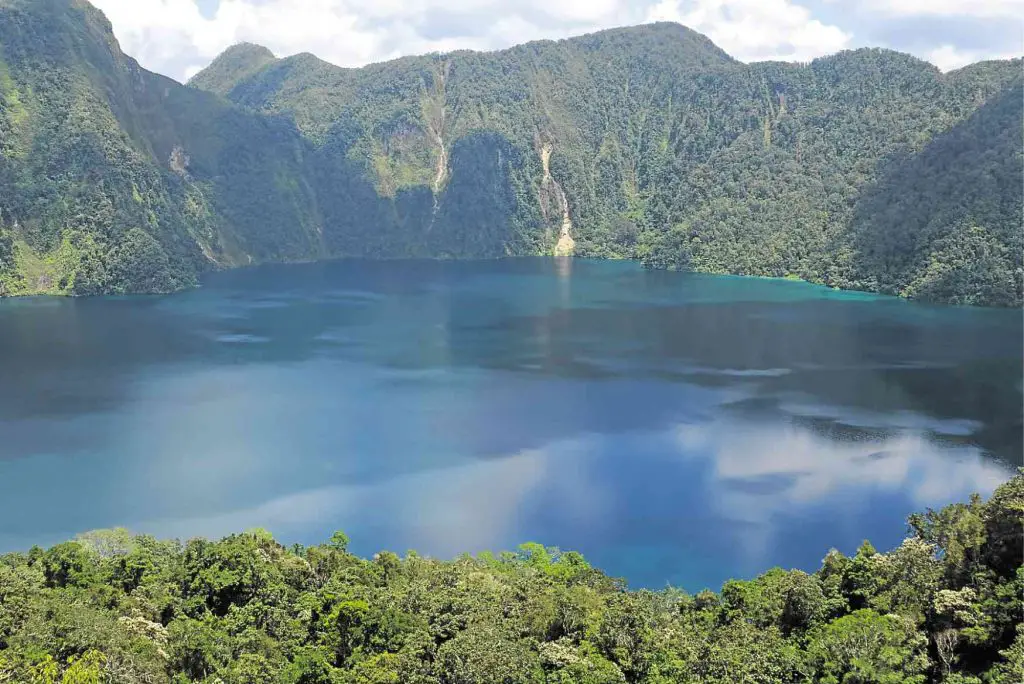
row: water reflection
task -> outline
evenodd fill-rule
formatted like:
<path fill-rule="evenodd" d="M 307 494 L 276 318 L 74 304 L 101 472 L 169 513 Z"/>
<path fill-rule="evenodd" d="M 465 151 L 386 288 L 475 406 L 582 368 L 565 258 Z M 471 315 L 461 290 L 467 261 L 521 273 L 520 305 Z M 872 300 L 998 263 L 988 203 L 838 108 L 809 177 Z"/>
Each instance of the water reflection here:
<path fill-rule="evenodd" d="M 859 525 L 878 496 L 897 496 L 913 509 L 919 510 L 966 498 L 972 492 L 989 493 L 1007 478 L 1007 469 L 990 460 L 977 448 L 938 444 L 922 432 L 896 430 L 869 438 L 862 434 L 844 439 L 796 424 L 735 425 L 728 421 L 716 421 L 708 425 L 681 425 L 676 433 L 682 455 L 707 461 L 707 472 L 701 484 L 722 519 L 743 523 L 724 527 L 725 534 L 735 536 L 736 548 L 743 550 L 746 568 L 785 563 L 771 550 L 783 539 L 802 532 L 804 522 L 813 513 L 839 525 L 842 531 L 830 535 L 833 541 L 821 539 L 821 551 L 831 544 L 845 545 L 848 553 L 861 536 L 869 536 Z M 880 543 L 893 543 L 902 529 L 882 529 Z"/>
<path fill-rule="evenodd" d="M 904 533 L 900 522 L 905 512 L 964 498 L 974 491 L 989 493 L 1008 476 L 1006 470 L 974 448 L 937 444 L 919 432 L 837 441 L 799 424 L 754 424 L 721 418 L 704 424 L 686 423 L 662 431 L 610 436 L 594 434 L 536 449 L 482 460 L 466 459 L 432 467 L 352 477 L 324 471 L 321 478 L 334 484 L 266 493 L 267 498 L 255 500 L 250 494 L 235 500 L 225 497 L 212 507 L 203 504 L 203 493 L 227 492 L 239 481 L 231 474 L 248 467 L 247 479 L 274 463 L 253 462 L 252 454 L 221 448 L 217 460 L 158 458 L 116 484 L 147 489 L 148 495 L 185 504 L 162 515 L 119 519 L 130 528 L 163 536 L 218 536 L 254 526 L 266 527 L 287 540 L 314 541 L 326 538 L 334 528 L 348 529 L 359 552 L 415 549 L 440 556 L 508 548 L 529 539 L 576 549 L 639 585 L 658 586 L 670 581 L 694 589 L 716 585 L 730 575 L 751 575 L 776 564 L 812 569 L 828 547 L 837 546 L 849 553 L 867 536 L 880 546 L 895 545 Z M 283 471 L 254 478 L 281 478 Z"/>
<path fill-rule="evenodd" d="M 85 529 L 121 525 L 165 536 L 211 535 L 264 525 L 287 541 L 316 542 L 343 527 L 362 553 L 413 548 L 436 555 L 510 547 L 529 539 L 581 550 L 597 564 L 637 585 L 715 586 L 728 576 L 753 574 L 775 564 L 812 569 L 830 545 L 850 552 L 866 536 L 882 547 L 898 543 L 907 513 L 993 489 L 1021 458 L 1021 322 L 1015 312 L 929 307 L 785 282 L 644 272 L 632 264 L 530 259 L 480 263 L 350 262 L 259 269 L 216 275 L 205 289 L 165 298 L 0 301 L 0 550 L 53 542 Z"/>

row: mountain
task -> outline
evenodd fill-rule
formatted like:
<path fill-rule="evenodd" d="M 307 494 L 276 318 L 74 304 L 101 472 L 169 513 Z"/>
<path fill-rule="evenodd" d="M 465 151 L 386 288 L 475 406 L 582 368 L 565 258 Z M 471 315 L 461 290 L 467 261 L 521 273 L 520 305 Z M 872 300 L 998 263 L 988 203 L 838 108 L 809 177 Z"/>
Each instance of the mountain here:
<path fill-rule="evenodd" d="M 102 292 L 163 291 L 191 284 L 204 269 L 267 261 L 349 256 L 462 258 L 541 254 L 640 259 L 651 267 L 802 278 L 826 284 L 957 303 L 1015 305 L 1022 303 L 1022 61 L 985 62 L 947 74 L 906 54 L 876 49 L 847 51 L 805 64 L 739 63 L 698 33 L 674 24 L 654 24 L 482 53 L 465 51 L 399 59 L 358 69 L 338 68 L 306 53 L 282 59 L 253 44 L 233 46 L 184 86 L 144 70 L 121 53 L 104 17 L 82 0 L 0 0 L 0 198 L 0 292 Z"/>
<path fill-rule="evenodd" d="M 146 71 L 119 50 L 106 17 L 83 0 L 0 0 L 0 293 L 166 292 L 196 283 L 197 273 L 214 266 L 324 255 L 314 193 L 306 181 L 305 145 L 288 120 L 248 112 L 211 95 Z"/>
<path fill-rule="evenodd" d="M 249 43 L 239 43 L 227 49 L 207 68 L 191 79 L 190 84 L 194 87 L 224 96 L 228 95 L 233 85 L 252 76 L 264 67 L 277 60 L 274 54 L 267 48 Z"/>

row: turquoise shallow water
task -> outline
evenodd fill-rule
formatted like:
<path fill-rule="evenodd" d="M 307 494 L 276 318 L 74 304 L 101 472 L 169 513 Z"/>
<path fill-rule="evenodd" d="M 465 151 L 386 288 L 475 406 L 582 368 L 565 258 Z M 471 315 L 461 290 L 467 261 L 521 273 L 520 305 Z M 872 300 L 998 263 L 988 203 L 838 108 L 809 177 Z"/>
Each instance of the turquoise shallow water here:
<path fill-rule="evenodd" d="M 881 548 L 899 543 L 907 513 L 990 490 L 1009 476 L 1021 457 L 1021 313 L 925 305 L 783 281 L 644 271 L 633 263 L 518 259 L 486 262 L 354 261 L 258 268 L 212 275 L 200 290 L 164 297 L 0 300 L 0 551 L 51 543 L 88 529 L 119 525 L 164 536 L 219 535 L 255 526 L 267 527 L 285 542 L 318 542 L 340 527 L 351 535 L 355 552 L 411 549 L 439 556 L 513 547 L 528 539 L 581 551 L 594 563 L 637 586 L 676 584 L 695 590 L 777 565 L 813 569 L 831 545 L 851 553 L 866 536 Z"/>

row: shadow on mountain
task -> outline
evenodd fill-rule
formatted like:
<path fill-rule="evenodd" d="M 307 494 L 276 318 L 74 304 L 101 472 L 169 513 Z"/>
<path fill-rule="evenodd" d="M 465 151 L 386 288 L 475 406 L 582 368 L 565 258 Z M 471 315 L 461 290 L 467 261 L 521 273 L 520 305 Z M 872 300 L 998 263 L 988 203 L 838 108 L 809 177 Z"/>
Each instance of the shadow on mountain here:
<path fill-rule="evenodd" d="M 491 132 L 472 133 L 457 140 L 450 151 L 450 169 L 446 173 L 446 185 L 437 195 L 425 185 L 398 188 L 391 197 L 382 195 L 367 176 L 365 162 L 353 159 L 343 131 L 336 129 L 328 143 L 314 152 L 313 176 L 325 227 L 325 240 L 332 255 L 371 257 L 493 258 L 514 252 L 521 238 L 516 229 L 518 217 L 531 208 L 519 206 L 514 189 L 513 170 L 522 167 L 521 154 L 505 136 Z"/>
<path fill-rule="evenodd" d="M 855 283 L 859 288 L 963 304 L 1012 305 L 1021 303 L 1022 225 L 1020 220 L 1024 179 L 1021 150 L 1024 89 L 1019 81 L 991 99 L 964 121 L 934 139 L 917 155 L 889 160 L 875 182 L 863 191 L 856 204 L 851 237 Z"/>

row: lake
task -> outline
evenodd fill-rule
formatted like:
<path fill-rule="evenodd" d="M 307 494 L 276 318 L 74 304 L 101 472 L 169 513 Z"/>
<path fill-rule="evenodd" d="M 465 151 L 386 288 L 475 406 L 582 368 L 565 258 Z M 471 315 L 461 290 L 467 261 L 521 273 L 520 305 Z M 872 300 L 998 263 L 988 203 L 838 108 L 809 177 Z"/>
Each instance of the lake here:
<path fill-rule="evenodd" d="M 357 553 L 412 550 L 443 557 L 535 541 L 581 552 L 594 564 L 635 586 L 703 588 L 779 565 L 813 570 L 831 546 L 851 554 L 864 537 L 883 549 L 900 543 L 908 513 L 991 491 L 1020 465 L 1022 449 L 1022 324 L 1020 311 L 930 306 L 789 281 L 645 271 L 634 263 L 536 258 L 478 262 L 354 261 L 262 267 L 210 275 L 201 289 L 170 296 L 80 299 L 36 298 L 0 301 L 0 552 L 51 544 L 90 529 L 119 526 L 164 537 L 216 536 L 262 526 L 286 543 L 317 543 L 343 528 Z"/>

